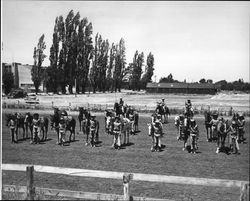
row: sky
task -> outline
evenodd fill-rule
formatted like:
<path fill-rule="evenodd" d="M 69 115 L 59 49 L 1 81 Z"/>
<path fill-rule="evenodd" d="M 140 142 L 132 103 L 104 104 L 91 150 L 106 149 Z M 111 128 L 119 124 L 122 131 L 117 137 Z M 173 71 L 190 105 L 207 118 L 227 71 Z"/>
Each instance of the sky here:
<path fill-rule="evenodd" d="M 93 39 L 97 32 L 101 34 L 103 39 L 108 39 L 110 43 L 118 43 L 121 38 L 124 38 L 126 50 L 126 60 L 127 64 L 132 62 L 135 51 L 144 52 L 145 60 L 150 51 L 154 56 L 155 61 L 154 68 L 155 68 L 153 81 L 157 81 L 162 77 L 166 77 L 172 72 L 173 78 L 180 81 L 197 82 L 202 78 L 211 79 L 215 82 L 221 80 L 234 81 L 241 78 L 246 82 L 250 82 L 249 69 L 249 46 L 250 2 L 246 1 L 167 1 L 30 1 L 2 0 L 2 10 L 1 24 L 2 36 L 2 63 L 18 62 L 24 64 L 33 64 L 33 51 L 41 35 L 45 34 L 46 49 L 45 53 L 47 57 L 42 65 L 46 66 L 50 65 L 49 58 L 49 50 L 52 44 L 52 39 L 53 29 L 56 17 L 62 15 L 65 19 L 70 10 L 73 9 L 74 13 L 80 12 L 81 18 L 87 17 L 89 21 L 93 23 Z"/>

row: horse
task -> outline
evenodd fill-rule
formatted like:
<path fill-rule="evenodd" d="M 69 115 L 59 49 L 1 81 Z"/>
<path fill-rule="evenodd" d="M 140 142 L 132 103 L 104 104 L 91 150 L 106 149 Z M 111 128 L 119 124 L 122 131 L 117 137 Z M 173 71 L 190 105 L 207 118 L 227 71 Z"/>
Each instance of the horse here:
<path fill-rule="evenodd" d="M 217 128 L 217 133 L 218 137 L 217 144 L 217 148 L 216 153 L 222 152 L 225 147 L 225 140 L 227 136 L 227 131 L 229 128 L 229 124 L 227 119 L 225 122 L 225 120 L 221 118 L 218 123 Z"/>
<path fill-rule="evenodd" d="M 136 133 L 138 130 L 139 118 L 139 114 L 136 110 L 134 113 L 134 129 Z"/>
<path fill-rule="evenodd" d="M 154 149 L 155 141 L 154 136 L 154 132 L 152 123 L 147 123 L 148 129 L 148 136 L 151 136 L 151 150 L 153 153 Z"/>
<path fill-rule="evenodd" d="M 30 131 L 30 136 L 32 137 L 30 137 L 32 141 L 33 136 L 32 131 L 33 133 L 33 128 L 32 124 L 33 116 L 29 113 L 31 112 L 27 112 L 25 115 L 24 123 L 25 127 L 26 134 L 26 138 L 28 138 L 28 131 Z"/>
<path fill-rule="evenodd" d="M 24 123 L 25 117 L 19 113 L 15 113 L 14 116 L 16 123 L 16 133 L 17 139 L 16 139 L 18 142 L 19 128 L 22 128 L 23 132 L 23 139 L 25 139 L 25 128 Z"/>
<path fill-rule="evenodd" d="M 41 129 L 40 131 L 42 132 L 42 136 L 41 140 L 44 141 L 48 140 L 47 139 L 48 127 L 49 123 L 49 119 L 46 117 L 42 117 L 44 116 L 40 117 L 40 129 Z"/>
<path fill-rule="evenodd" d="M 131 124 L 130 120 L 123 115 L 121 115 L 121 120 L 122 126 L 121 131 L 123 139 L 123 144 L 121 145 L 125 145 L 129 144 L 129 137 L 131 130 Z"/>
<path fill-rule="evenodd" d="M 112 127 L 114 120 L 115 115 L 112 111 L 106 110 L 105 111 L 105 131 L 108 135 L 111 134 L 112 134 Z"/>
<path fill-rule="evenodd" d="M 119 115 L 124 114 L 124 106 L 123 105 L 116 102 L 115 101 L 114 107 L 114 111 L 115 109 L 116 116 L 121 116 Z"/>
<path fill-rule="evenodd" d="M 83 107 L 79 107 L 79 113 L 78 118 L 80 127 L 80 131 L 84 131 L 82 132 L 86 131 L 82 129 L 86 128 L 86 124 L 90 117 L 90 112 L 89 112 Z"/>
<path fill-rule="evenodd" d="M 207 141 L 211 141 L 212 137 L 212 128 L 211 119 L 212 121 L 211 112 L 209 111 L 205 111 L 204 115 L 205 119 L 205 124 L 204 122 L 205 126 L 207 135 Z"/>
<path fill-rule="evenodd" d="M 89 133 L 87 133 L 86 145 L 90 144 L 89 143 L 88 138 L 89 138 L 89 134 L 91 139 L 90 142 L 92 147 L 95 147 L 97 142 L 99 142 L 99 121 L 95 119 L 95 116 L 91 116 L 90 119 L 89 129 Z"/>
<path fill-rule="evenodd" d="M 190 136 L 190 128 L 189 130 L 191 122 L 189 117 L 185 117 L 183 122 L 182 131 L 183 139 L 184 143 L 183 150 L 184 151 L 188 149 L 188 145 L 187 143 L 188 139 Z"/>
<path fill-rule="evenodd" d="M 180 116 L 176 116 L 175 119 L 175 125 L 177 132 L 177 140 L 184 140 L 185 136 L 185 132 L 183 131 L 185 131 L 184 122 L 184 116 L 182 115 L 178 115 Z"/>
<path fill-rule="evenodd" d="M 70 131 L 69 143 L 70 141 L 71 143 L 71 137 L 73 133 L 73 142 L 75 139 L 75 133 L 76 121 L 73 117 L 69 116 L 65 116 L 61 114 L 65 114 L 64 111 L 54 110 L 54 115 L 50 115 L 51 129 L 55 128 L 55 131 L 56 129 L 58 139 L 57 144 L 59 144 L 59 123 L 61 116 L 64 116 L 64 118 L 66 122 L 66 131 Z"/>
<path fill-rule="evenodd" d="M 84 135 L 88 133 L 89 132 L 88 128 L 89 130 L 89 122 L 91 114 L 87 110 L 82 107 L 79 108 L 79 113 L 78 118 L 80 126 L 80 131 L 82 131 Z"/>
<path fill-rule="evenodd" d="M 163 124 L 164 122 L 164 108 L 161 104 L 157 104 L 155 111 L 155 113 L 161 115 L 161 120 Z"/>

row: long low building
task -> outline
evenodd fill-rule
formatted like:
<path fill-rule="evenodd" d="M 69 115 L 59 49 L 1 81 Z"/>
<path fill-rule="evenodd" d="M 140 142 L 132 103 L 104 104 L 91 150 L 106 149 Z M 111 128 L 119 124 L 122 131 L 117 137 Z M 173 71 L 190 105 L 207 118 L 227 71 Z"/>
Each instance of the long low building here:
<path fill-rule="evenodd" d="M 203 84 L 199 83 L 147 83 L 146 90 L 149 93 L 178 93 L 197 94 L 214 94 L 218 91 L 218 87 L 216 85 L 207 83 Z"/>

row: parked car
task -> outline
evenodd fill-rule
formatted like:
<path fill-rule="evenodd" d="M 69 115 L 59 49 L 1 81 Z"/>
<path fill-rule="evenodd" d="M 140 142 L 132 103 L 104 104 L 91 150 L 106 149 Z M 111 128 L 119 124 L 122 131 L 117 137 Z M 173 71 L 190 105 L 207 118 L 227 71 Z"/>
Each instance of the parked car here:
<path fill-rule="evenodd" d="M 15 89 L 11 91 L 7 96 L 9 98 L 23 98 L 27 96 L 27 93 L 22 89 Z"/>
<path fill-rule="evenodd" d="M 25 102 L 31 104 L 38 104 L 39 102 L 39 100 L 36 94 L 34 93 L 29 93 L 25 99 Z"/>

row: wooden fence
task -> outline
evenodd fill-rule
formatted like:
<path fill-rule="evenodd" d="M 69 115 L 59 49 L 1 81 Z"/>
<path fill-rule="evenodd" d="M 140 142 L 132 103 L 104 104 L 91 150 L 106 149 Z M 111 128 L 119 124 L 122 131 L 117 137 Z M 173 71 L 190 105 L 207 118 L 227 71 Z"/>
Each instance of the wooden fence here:
<path fill-rule="evenodd" d="M 129 183 L 131 180 L 138 181 L 154 182 L 175 184 L 194 185 L 206 186 L 221 187 L 235 188 L 236 187 L 240 189 L 240 195 L 239 200 L 244 201 L 249 201 L 249 182 L 247 181 L 229 180 L 188 177 L 172 176 L 150 174 L 132 173 L 127 173 L 108 171 L 91 170 L 87 169 L 65 168 L 60 167 L 46 166 L 36 165 L 32 166 L 23 164 L 2 164 L 2 170 L 17 171 L 26 171 L 27 179 L 27 187 L 23 186 L 3 185 L 3 190 L 13 192 L 22 192 L 27 194 L 27 198 L 34 199 L 34 193 L 42 193 L 45 195 L 53 195 L 77 198 L 100 200 L 154 200 L 159 201 L 163 199 L 150 198 L 138 197 L 132 197 L 129 192 Z M 45 173 L 49 173 L 66 175 L 73 176 L 101 178 L 112 179 L 116 179 L 123 180 L 124 195 L 96 193 L 73 191 L 54 189 L 39 188 L 33 186 L 33 171 Z M 163 200 L 170 201 L 166 199 L 165 199 Z"/>

